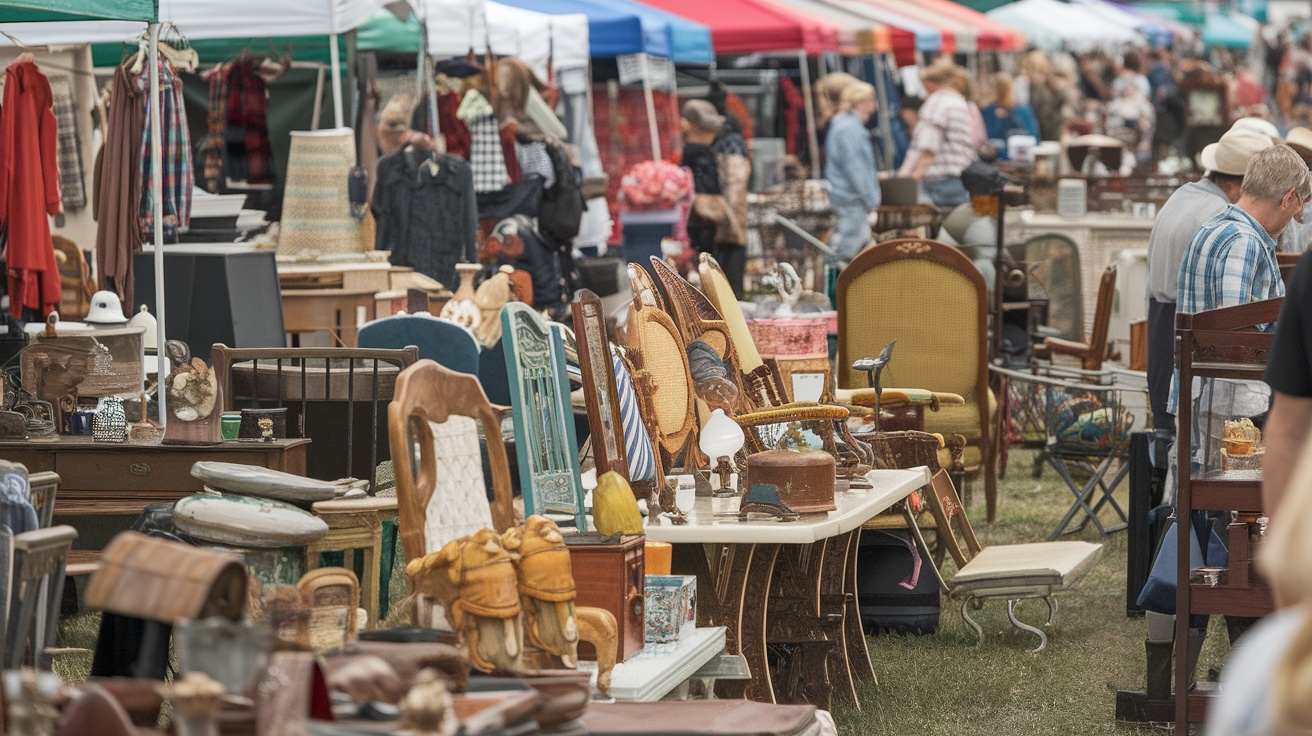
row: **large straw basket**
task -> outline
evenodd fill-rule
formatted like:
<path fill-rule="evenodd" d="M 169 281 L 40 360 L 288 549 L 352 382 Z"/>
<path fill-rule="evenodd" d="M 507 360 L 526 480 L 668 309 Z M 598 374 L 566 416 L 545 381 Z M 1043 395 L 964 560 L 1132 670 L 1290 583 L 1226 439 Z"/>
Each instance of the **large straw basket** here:
<path fill-rule="evenodd" d="M 359 222 L 351 216 L 348 189 L 348 175 L 355 162 L 353 134 L 349 127 L 318 131 L 292 131 L 278 250 L 279 255 L 299 255 L 307 252 L 320 254 L 361 252 L 364 248 Z"/>

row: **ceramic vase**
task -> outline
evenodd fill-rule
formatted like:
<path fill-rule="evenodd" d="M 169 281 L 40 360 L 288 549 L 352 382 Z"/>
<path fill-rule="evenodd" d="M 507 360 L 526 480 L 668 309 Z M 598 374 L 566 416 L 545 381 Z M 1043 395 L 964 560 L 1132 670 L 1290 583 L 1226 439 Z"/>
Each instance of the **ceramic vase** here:
<path fill-rule="evenodd" d="M 115 396 L 101 398 L 99 406 L 92 421 L 92 432 L 93 440 L 97 442 L 111 442 L 120 443 L 125 442 L 127 433 L 127 421 L 122 399 Z"/>

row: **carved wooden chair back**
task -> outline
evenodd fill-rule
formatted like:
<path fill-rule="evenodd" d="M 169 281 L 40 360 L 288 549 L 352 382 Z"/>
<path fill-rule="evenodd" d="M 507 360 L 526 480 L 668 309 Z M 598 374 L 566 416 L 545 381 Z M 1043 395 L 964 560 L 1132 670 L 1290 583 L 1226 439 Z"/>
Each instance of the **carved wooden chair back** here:
<path fill-rule="evenodd" d="M 403 314 L 390 316 L 367 323 L 360 328 L 357 343 L 359 348 L 400 349 L 410 346 L 417 346 L 419 359 L 430 359 L 456 372 L 472 374 L 478 374 L 480 347 L 472 331 L 457 322 L 427 314 Z"/>
<path fill-rule="evenodd" d="M 635 303 L 639 301 L 647 305 L 663 311 L 666 309 L 663 297 L 656 285 L 650 272 L 639 266 L 636 270 L 630 266 L 628 273 L 632 292 Z"/>
<path fill-rule="evenodd" d="M 59 276 L 62 289 L 59 310 L 62 320 L 77 321 L 83 319 L 88 313 L 94 290 L 90 276 L 90 267 L 82 251 L 74 241 L 68 238 L 55 234 L 51 236 L 55 252 L 64 255 L 63 261 L 59 263 Z"/>
<path fill-rule="evenodd" d="M 453 371 L 425 358 L 402 372 L 397 381 L 396 394 L 388 408 L 388 425 L 396 482 L 399 531 L 407 561 L 441 550 L 446 543 L 488 527 L 501 533 L 513 525 L 512 488 L 507 453 L 501 437 L 499 414 L 488 401 L 476 377 Z M 493 497 L 489 506 L 478 432 L 480 425 L 487 442 Z"/>
<path fill-rule="evenodd" d="M 398 374 L 418 360 L 418 349 L 412 346 L 400 349 L 324 348 L 232 348 L 216 343 L 210 352 L 226 410 L 286 407 L 287 436 L 313 439 L 307 451 L 307 476 L 328 480 L 355 476 L 372 482 L 379 462 L 389 459 L 386 414 Z"/>
<path fill-rule="evenodd" d="M 10 610 L 5 643 L 4 665 L 6 669 L 15 669 L 25 665 L 44 670 L 50 670 L 51 659 L 48 651 L 55 643 L 68 554 L 77 533 L 73 526 L 62 525 L 23 533 L 13 536 L 13 558 L 10 588 Z"/>
<path fill-rule="evenodd" d="M 576 345 L 595 463 L 598 477 L 606 472 L 615 471 L 626 479 L 631 480 L 623 431 L 624 427 L 621 411 L 610 341 L 606 333 L 605 316 L 600 298 L 589 289 L 581 289 L 575 294 L 571 307 L 575 328 Z"/>
<path fill-rule="evenodd" d="M 981 546 L 973 531 L 964 507 L 946 470 L 940 469 L 932 476 L 928 498 L 930 510 L 935 519 L 940 539 L 960 570 L 981 550 Z"/>
<path fill-rule="evenodd" d="M 29 474 L 29 481 L 32 504 L 36 512 L 40 528 L 49 528 L 52 524 L 58 487 L 61 481 L 60 477 L 57 473 L 46 471 Z"/>
<path fill-rule="evenodd" d="M 343 567 L 327 567 L 317 569 L 305 574 L 297 583 L 297 590 L 304 604 L 309 608 L 308 625 L 308 644 L 313 651 L 321 653 L 337 649 L 358 637 L 358 614 L 360 602 L 359 582 L 354 572 Z"/>
<path fill-rule="evenodd" d="M 1117 265 L 1113 263 L 1106 267 L 1100 279 L 1091 332 L 1088 344 L 1089 350 L 1083 361 L 1083 369 L 1088 370 L 1100 370 L 1107 351 L 1107 341 L 1115 298 L 1117 271 Z"/>
<path fill-rule="evenodd" d="M 531 307 L 522 303 L 512 303 L 503 308 L 501 315 L 504 347 L 511 394 L 521 488 L 526 515 L 539 514 L 550 516 L 570 515 L 578 530 L 586 530 L 586 524 L 578 458 L 578 450 L 563 343 L 561 333 L 552 329 Z"/>
<path fill-rule="evenodd" d="M 630 263 L 627 268 L 635 297 L 629 311 L 626 338 L 633 370 L 632 378 L 642 415 L 656 450 L 657 478 L 670 469 L 669 463 L 694 442 L 696 428 L 694 395 L 687 355 L 676 326 L 670 316 L 660 309 L 658 300 L 654 303 L 644 298 L 644 279 L 650 288 L 650 278 L 640 266 Z"/>

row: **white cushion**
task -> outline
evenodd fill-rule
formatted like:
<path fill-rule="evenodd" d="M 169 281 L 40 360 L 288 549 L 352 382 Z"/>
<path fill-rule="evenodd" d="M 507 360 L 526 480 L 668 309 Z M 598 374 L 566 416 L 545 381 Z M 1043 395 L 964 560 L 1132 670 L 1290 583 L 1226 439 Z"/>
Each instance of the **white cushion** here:
<path fill-rule="evenodd" d="M 1045 588 L 1053 590 L 1063 589 L 1077 582 L 1096 564 L 1101 555 L 1103 545 L 1077 541 L 1059 541 L 1027 544 L 1002 545 L 985 548 L 963 568 L 956 575 L 950 583 L 954 593 L 999 594 L 1005 591 Z"/>

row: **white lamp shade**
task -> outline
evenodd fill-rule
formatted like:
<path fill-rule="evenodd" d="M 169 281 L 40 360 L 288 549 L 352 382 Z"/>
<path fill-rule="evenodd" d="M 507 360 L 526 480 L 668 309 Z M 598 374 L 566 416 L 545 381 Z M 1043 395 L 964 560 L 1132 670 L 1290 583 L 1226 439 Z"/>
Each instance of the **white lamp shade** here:
<path fill-rule="evenodd" d="M 715 409 L 700 434 L 699 446 L 702 451 L 713 460 L 720 457 L 734 457 L 743 446 L 745 442 L 745 438 L 742 428 L 732 419 L 727 416 L 722 409 Z"/>

